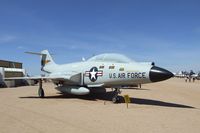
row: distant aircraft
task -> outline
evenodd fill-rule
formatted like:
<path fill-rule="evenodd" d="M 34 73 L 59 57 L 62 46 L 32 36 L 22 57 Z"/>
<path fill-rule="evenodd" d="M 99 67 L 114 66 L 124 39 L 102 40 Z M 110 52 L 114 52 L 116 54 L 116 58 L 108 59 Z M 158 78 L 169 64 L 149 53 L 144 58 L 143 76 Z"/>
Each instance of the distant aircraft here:
<path fill-rule="evenodd" d="M 174 75 L 170 72 L 162 68 L 155 66 L 155 64 L 146 62 L 142 63 L 135 62 L 123 55 L 119 54 L 111 53 L 101 54 L 90 58 L 90 59 L 79 62 L 72 63 L 60 65 L 56 64 L 47 50 L 43 50 L 41 53 L 27 52 L 25 53 L 33 54 L 41 56 L 41 70 L 49 74 L 48 76 L 44 77 L 29 77 L 7 78 L 10 79 L 33 79 L 39 81 L 39 85 L 38 94 L 42 99 L 45 95 L 42 85 L 42 79 L 49 79 L 53 81 L 53 83 L 57 85 L 56 89 L 63 93 L 68 93 L 78 95 L 84 95 L 88 94 L 92 91 L 103 89 L 108 87 L 115 88 L 114 95 L 112 99 L 113 103 L 119 102 L 118 94 L 120 93 L 120 89 L 124 86 L 129 86 L 133 85 L 149 83 L 161 81 L 171 78 Z"/>
<path fill-rule="evenodd" d="M 191 75 L 191 79 L 192 78 L 199 80 L 200 78 L 200 73 L 195 74 L 195 73 Z"/>

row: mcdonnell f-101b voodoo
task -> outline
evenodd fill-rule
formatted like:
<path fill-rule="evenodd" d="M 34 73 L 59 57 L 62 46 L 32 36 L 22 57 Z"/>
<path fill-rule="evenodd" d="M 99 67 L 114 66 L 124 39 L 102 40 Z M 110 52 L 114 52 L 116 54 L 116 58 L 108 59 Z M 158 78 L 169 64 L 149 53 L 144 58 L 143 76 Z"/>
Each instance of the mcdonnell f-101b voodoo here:
<path fill-rule="evenodd" d="M 94 56 L 89 59 L 84 61 L 66 64 L 60 65 L 56 64 L 47 50 L 43 50 L 41 53 L 27 52 L 27 53 L 41 56 L 41 70 L 49 74 L 48 76 L 42 77 L 29 77 L 11 78 L 14 79 L 33 79 L 39 81 L 39 86 L 38 95 L 42 98 L 46 96 L 42 87 L 42 79 L 49 79 L 58 86 L 54 88 L 63 93 L 68 93 L 78 95 L 85 95 L 90 93 L 91 91 L 109 87 L 111 88 L 115 88 L 114 94 L 112 100 L 115 103 L 119 101 L 118 93 L 120 93 L 120 89 L 125 86 L 129 86 L 148 83 L 156 82 L 165 80 L 170 78 L 174 75 L 169 71 L 164 69 L 156 66 L 152 61 L 152 63 L 144 62 L 136 62 L 123 55 L 119 54 L 111 53 L 107 53 Z"/>

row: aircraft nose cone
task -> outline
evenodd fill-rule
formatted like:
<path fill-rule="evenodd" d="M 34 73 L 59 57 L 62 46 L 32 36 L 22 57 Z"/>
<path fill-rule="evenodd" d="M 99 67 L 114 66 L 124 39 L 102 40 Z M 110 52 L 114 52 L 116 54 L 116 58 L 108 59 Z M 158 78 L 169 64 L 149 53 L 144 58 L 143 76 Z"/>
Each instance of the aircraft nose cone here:
<path fill-rule="evenodd" d="M 170 78 L 174 76 L 173 73 L 172 73 L 169 71 L 159 67 L 153 66 L 150 71 L 149 76 L 151 81 L 154 82 L 162 81 Z"/>

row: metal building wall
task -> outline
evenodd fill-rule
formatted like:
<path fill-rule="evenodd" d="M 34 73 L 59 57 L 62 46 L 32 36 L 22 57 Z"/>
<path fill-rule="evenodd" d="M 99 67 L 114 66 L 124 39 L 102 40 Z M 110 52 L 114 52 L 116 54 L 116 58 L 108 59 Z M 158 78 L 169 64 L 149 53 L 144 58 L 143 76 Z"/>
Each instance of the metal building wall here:
<path fill-rule="evenodd" d="M 0 67 L 11 68 L 18 68 L 22 69 L 22 63 L 10 61 L 0 60 Z"/>

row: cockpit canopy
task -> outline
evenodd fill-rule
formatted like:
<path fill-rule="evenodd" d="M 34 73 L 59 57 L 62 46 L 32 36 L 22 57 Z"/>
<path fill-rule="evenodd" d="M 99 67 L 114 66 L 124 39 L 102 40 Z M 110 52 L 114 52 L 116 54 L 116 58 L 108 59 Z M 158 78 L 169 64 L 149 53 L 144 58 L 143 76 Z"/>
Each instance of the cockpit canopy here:
<path fill-rule="evenodd" d="M 86 61 L 102 62 L 109 62 L 122 63 L 126 63 L 135 62 L 133 60 L 121 54 L 111 53 L 107 53 L 105 54 L 101 54 L 90 58 Z"/>

